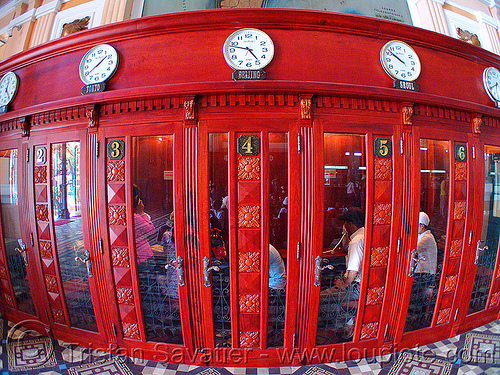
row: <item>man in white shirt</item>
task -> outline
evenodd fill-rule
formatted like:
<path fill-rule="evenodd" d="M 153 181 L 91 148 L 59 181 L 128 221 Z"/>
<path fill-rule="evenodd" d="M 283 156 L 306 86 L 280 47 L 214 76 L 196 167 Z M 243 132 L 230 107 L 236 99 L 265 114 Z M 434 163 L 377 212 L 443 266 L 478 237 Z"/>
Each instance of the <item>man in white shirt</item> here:
<path fill-rule="evenodd" d="M 325 290 L 320 294 L 324 296 L 341 292 L 346 293 L 346 297 L 350 300 L 354 300 L 358 299 L 359 295 L 362 268 L 362 264 L 364 249 L 364 214 L 362 210 L 358 208 L 353 208 L 337 216 L 339 220 L 344 222 L 344 228 L 347 232 L 349 239 L 348 250 L 346 258 L 346 271 L 343 280 L 337 279 L 334 287 Z"/>
<path fill-rule="evenodd" d="M 423 324 L 427 318 L 425 313 L 433 295 L 434 291 L 435 276 L 437 271 L 437 245 L 433 235 L 428 228 L 430 221 L 429 216 L 424 212 L 420 212 L 419 216 L 418 239 L 416 253 L 414 259 L 414 272 L 410 299 L 409 314 L 413 316 L 413 324 L 416 325 L 420 322 Z"/>
<path fill-rule="evenodd" d="M 364 214 L 362 210 L 358 208 L 353 208 L 338 216 L 338 219 L 345 222 L 344 227 L 349 236 L 348 252 L 346 258 L 346 271 L 344 275 L 344 280 L 336 280 L 336 287 L 340 289 L 345 289 L 349 288 L 350 299 L 357 299 L 359 296 L 359 286 L 361 279 L 361 271 L 364 248 Z"/>
<path fill-rule="evenodd" d="M 419 219 L 418 238 L 417 247 L 417 259 L 419 259 L 415 269 L 415 274 L 430 274 L 435 275 L 437 268 L 437 245 L 433 235 L 428 228 L 430 221 L 428 215 L 424 212 L 419 212 Z"/>

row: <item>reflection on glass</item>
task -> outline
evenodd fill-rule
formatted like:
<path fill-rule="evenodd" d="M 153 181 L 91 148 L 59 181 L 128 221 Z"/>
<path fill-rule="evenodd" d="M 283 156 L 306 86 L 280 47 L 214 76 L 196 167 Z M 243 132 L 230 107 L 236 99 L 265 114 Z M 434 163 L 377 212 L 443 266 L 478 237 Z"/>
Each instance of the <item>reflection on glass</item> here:
<path fill-rule="evenodd" d="M 449 167 L 450 161 L 447 141 L 441 141 L 421 139 L 420 144 L 421 172 L 420 209 L 417 247 L 414 256 L 414 273 L 409 304 L 404 331 L 406 332 L 430 326 L 435 308 L 440 277 L 442 270 L 447 228 L 449 187 Z"/>
<path fill-rule="evenodd" d="M 319 266 L 323 268 L 321 275 L 321 287 L 316 344 L 323 345 L 344 342 L 352 340 L 357 311 L 364 242 L 364 214 L 366 187 L 366 160 L 364 137 L 357 135 L 328 134 L 324 134 L 324 216 L 323 259 Z"/>
<path fill-rule="evenodd" d="M 18 153 L 16 149 L 14 150 L 0 151 L 0 183 L 2 228 L 4 237 L 7 262 L 18 310 L 22 311 L 35 316 L 35 312 L 30 289 L 27 277 L 27 271 L 20 244 L 18 242 L 21 236 L 18 201 L 17 168 Z"/>
<path fill-rule="evenodd" d="M 468 312 L 469 314 L 480 311 L 485 309 L 487 302 L 496 262 L 500 230 L 500 148 L 486 145 L 484 157 L 485 168 L 484 207 L 482 232 L 481 241 L 477 244 L 478 248 L 476 256 L 477 269 L 471 298 Z"/>
<path fill-rule="evenodd" d="M 183 343 L 180 314 L 178 284 L 176 266 L 176 253 L 174 231 L 173 198 L 173 136 L 140 137 L 132 139 L 134 162 L 134 175 L 133 198 L 135 240 L 142 305 L 147 341 L 165 342 L 179 344 Z"/>
<path fill-rule="evenodd" d="M 227 133 L 213 133 L 209 135 L 209 163 L 210 199 L 211 203 L 210 212 L 210 232 L 212 265 L 219 266 L 220 272 L 212 271 L 212 298 L 214 321 L 214 326 L 215 344 L 219 347 L 231 347 L 230 291 L 229 255 L 228 241 L 229 237 L 228 214 L 228 205 L 229 201 L 228 192 L 228 137 Z"/>
<path fill-rule="evenodd" d="M 269 133 L 269 142 L 270 206 L 269 214 L 270 218 L 269 286 L 268 305 L 268 346 L 271 347 L 283 346 L 284 340 L 285 307 L 286 293 L 286 258 L 288 225 L 288 149 L 287 134 L 283 133 Z"/>
<path fill-rule="evenodd" d="M 87 269 L 85 263 L 74 258 L 79 257 L 83 258 L 85 252 L 82 228 L 81 215 L 80 178 L 80 142 L 69 142 L 52 145 L 52 198 L 54 214 L 55 238 L 64 292 L 71 324 L 74 327 L 93 331 L 97 331 L 97 327 L 88 281 Z"/>

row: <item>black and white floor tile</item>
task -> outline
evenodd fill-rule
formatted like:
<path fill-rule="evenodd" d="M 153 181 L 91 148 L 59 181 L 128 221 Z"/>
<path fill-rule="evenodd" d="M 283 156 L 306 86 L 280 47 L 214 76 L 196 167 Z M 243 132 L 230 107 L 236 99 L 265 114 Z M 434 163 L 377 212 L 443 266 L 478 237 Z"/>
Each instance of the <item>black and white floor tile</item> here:
<path fill-rule="evenodd" d="M 500 320 L 488 324 L 466 333 L 438 342 L 414 348 L 395 354 L 352 361 L 330 363 L 297 367 L 288 366 L 271 368 L 205 367 L 167 363 L 113 356 L 108 353 L 81 347 L 58 340 L 54 340 L 34 332 L 21 329 L 10 323 L 0 319 L 0 375 L 130 375 L 134 374 L 149 375 L 372 375 L 489 375 L 500 374 Z"/>

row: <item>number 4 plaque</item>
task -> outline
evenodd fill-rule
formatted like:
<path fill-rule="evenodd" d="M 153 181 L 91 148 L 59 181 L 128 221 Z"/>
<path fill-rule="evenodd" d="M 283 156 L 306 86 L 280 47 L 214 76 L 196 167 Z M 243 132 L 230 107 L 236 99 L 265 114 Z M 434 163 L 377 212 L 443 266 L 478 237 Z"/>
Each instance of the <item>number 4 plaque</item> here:
<path fill-rule="evenodd" d="M 256 135 L 241 135 L 238 139 L 237 146 L 237 150 L 240 155 L 245 156 L 257 156 L 260 152 L 260 138 Z"/>

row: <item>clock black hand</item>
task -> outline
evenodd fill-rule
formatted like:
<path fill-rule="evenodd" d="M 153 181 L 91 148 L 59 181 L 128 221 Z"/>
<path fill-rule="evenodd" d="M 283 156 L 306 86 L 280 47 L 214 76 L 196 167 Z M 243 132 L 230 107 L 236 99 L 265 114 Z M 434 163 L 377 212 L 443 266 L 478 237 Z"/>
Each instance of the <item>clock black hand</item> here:
<path fill-rule="evenodd" d="M 387 51 L 390 52 L 392 55 L 406 66 L 406 63 L 402 60 L 395 54 L 390 50 Z"/>
<path fill-rule="evenodd" d="M 248 47 L 247 48 L 248 52 L 250 52 L 255 59 L 258 60 L 257 56 L 253 53 L 253 50 Z"/>
<path fill-rule="evenodd" d="M 230 47 L 235 48 L 237 48 L 246 50 L 251 53 L 254 57 L 256 59 L 258 59 L 254 53 L 253 54 L 253 50 L 248 47 L 232 46 Z"/>
<path fill-rule="evenodd" d="M 103 62 L 107 57 L 107 54 L 103 59 L 99 60 L 101 61 L 91 69 L 88 74 L 89 74 Z"/>

